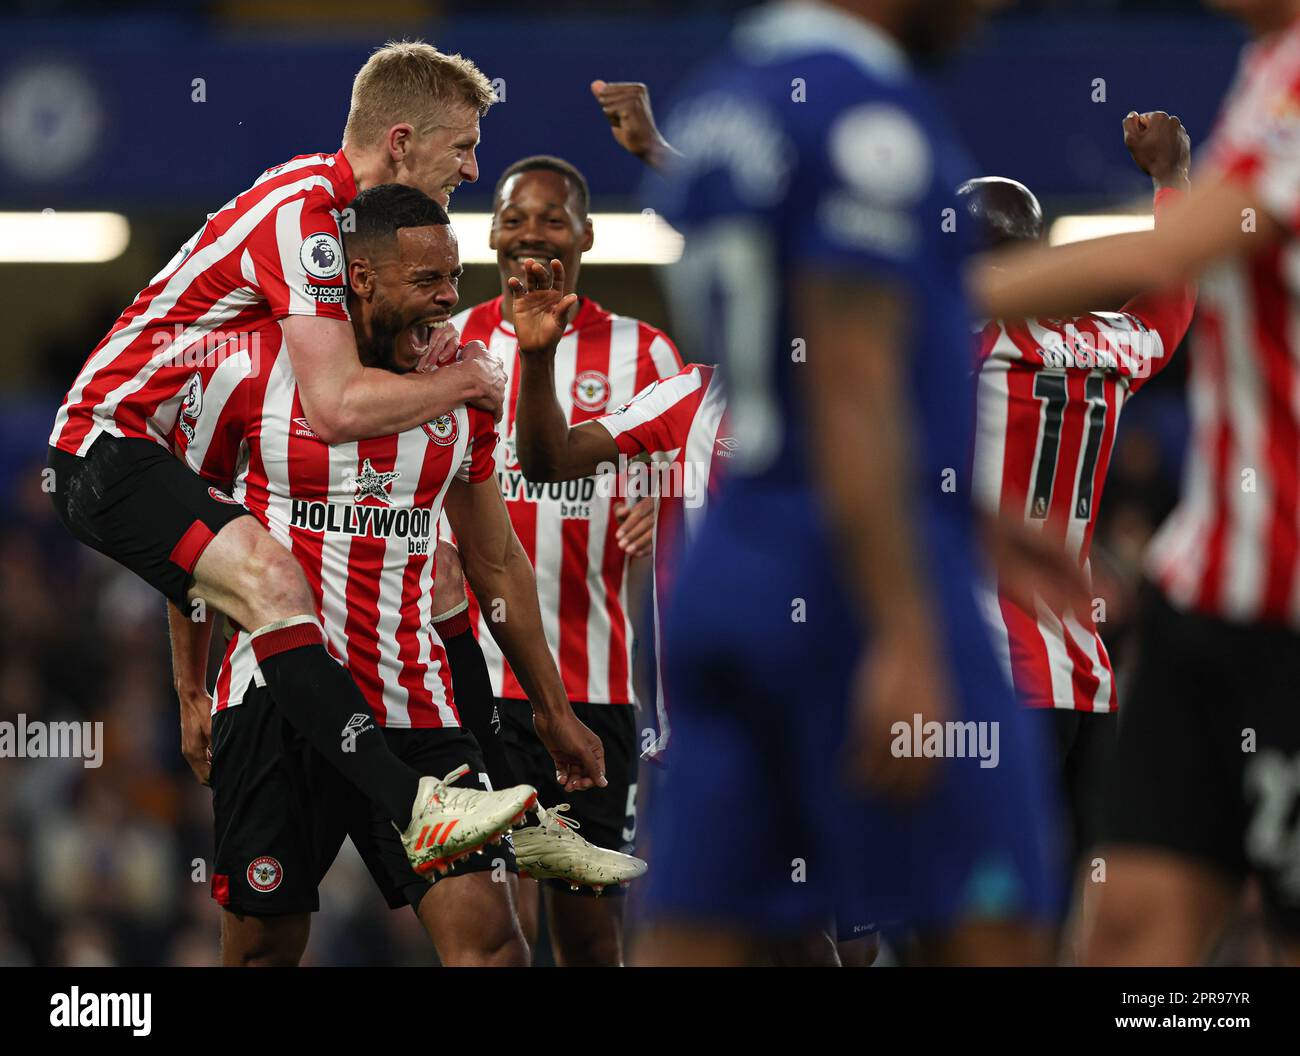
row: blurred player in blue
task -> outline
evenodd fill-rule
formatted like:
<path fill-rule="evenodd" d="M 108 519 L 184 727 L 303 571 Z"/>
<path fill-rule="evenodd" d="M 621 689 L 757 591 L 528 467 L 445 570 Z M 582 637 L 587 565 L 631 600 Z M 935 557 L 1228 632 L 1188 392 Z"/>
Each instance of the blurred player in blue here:
<path fill-rule="evenodd" d="M 688 548 L 665 624 L 666 687 L 675 706 L 668 778 L 651 807 L 653 866 L 645 895 L 650 922 L 637 959 L 650 964 L 736 964 L 751 961 L 760 944 L 818 931 L 833 904 L 843 920 L 899 921 L 921 937 L 921 958 L 932 963 L 1030 964 L 1044 959 L 1061 891 L 1046 825 L 1055 795 L 988 641 L 979 599 L 981 530 L 969 508 L 972 387 L 969 325 L 960 276 L 965 242 L 955 227 L 954 190 L 969 174 L 963 153 L 912 66 L 944 51 L 978 20 L 989 0 L 845 0 L 839 4 L 783 3 L 759 9 L 738 24 L 725 54 L 690 82 L 665 125 L 668 178 L 657 206 L 686 237 L 686 252 L 668 281 L 691 358 L 719 357 L 725 365 L 735 451 L 722 495 Z M 1031 557 L 1015 553 L 997 570 L 1003 581 L 1025 573 Z"/>

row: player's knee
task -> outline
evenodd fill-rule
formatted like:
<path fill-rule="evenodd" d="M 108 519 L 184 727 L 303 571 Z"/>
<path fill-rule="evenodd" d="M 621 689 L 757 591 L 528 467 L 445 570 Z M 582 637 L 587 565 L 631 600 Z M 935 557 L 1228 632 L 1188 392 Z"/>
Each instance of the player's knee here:
<path fill-rule="evenodd" d="M 446 967 L 529 967 L 530 953 L 517 921 L 506 905 L 502 913 L 474 929 L 473 934 L 467 934 L 452 949 L 440 950 L 441 959 Z"/>
<path fill-rule="evenodd" d="M 455 609 L 466 600 L 466 593 L 463 569 L 456 547 L 445 541 L 438 543 L 436 554 L 436 574 L 433 595 L 433 611 L 436 617 Z"/>
<path fill-rule="evenodd" d="M 257 624 L 315 612 L 310 589 L 302 569 L 290 552 L 274 540 L 268 537 L 251 551 L 245 563 L 244 574 L 244 588 L 248 606 L 253 613 Z"/>
<path fill-rule="evenodd" d="M 267 947 L 241 950 L 231 958 L 227 957 L 227 966 L 248 968 L 271 967 L 296 967 L 300 959 L 296 951 L 287 949 L 278 949 Z"/>
<path fill-rule="evenodd" d="M 300 961 L 305 948 L 311 920 L 307 915 L 278 918 L 257 918 L 236 915 L 223 918 L 222 939 L 222 963 L 228 967 L 296 967 Z"/>
<path fill-rule="evenodd" d="M 607 912 L 592 899 L 582 895 L 556 894 L 555 898 L 558 911 L 551 916 L 554 927 L 552 936 L 557 960 L 562 967 L 621 967 L 623 957 L 621 915 Z M 569 900 L 561 904 L 560 899 Z"/>

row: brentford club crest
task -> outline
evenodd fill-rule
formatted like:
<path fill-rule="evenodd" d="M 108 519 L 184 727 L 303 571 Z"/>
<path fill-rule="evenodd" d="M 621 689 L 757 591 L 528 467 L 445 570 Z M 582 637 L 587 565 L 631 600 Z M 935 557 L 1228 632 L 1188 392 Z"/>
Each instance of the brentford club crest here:
<path fill-rule="evenodd" d="M 254 890 L 264 893 L 273 892 L 280 884 L 283 877 L 283 870 L 278 860 L 270 856 L 263 856 L 254 860 L 249 864 L 246 875 L 249 884 Z"/>
<path fill-rule="evenodd" d="M 589 412 L 604 411 L 610 396 L 610 384 L 608 378 L 598 371 L 590 370 L 578 374 L 573 383 L 572 396 L 574 403 L 580 408 Z"/>
<path fill-rule="evenodd" d="M 422 429 L 433 443 L 440 446 L 449 446 L 455 443 L 458 435 L 458 427 L 456 418 L 454 414 L 448 413 L 422 425 Z"/>
<path fill-rule="evenodd" d="M 210 486 L 207 491 L 210 497 L 219 502 L 232 505 L 241 505 L 237 500 L 215 488 Z"/>

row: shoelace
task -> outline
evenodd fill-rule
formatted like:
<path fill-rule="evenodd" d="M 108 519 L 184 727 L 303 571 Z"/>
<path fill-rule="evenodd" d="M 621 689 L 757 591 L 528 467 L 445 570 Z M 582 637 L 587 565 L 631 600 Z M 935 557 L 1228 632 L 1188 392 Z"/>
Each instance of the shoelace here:
<path fill-rule="evenodd" d="M 566 803 L 557 805 L 551 808 L 541 808 L 538 815 L 543 815 L 548 828 L 557 827 L 566 831 L 574 832 L 582 826 L 577 820 L 567 816 L 563 819 L 558 817 L 558 812 L 566 812 L 570 810 L 570 805 Z"/>
<path fill-rule="evenodd" d="M 468 772 L 470 768 L 468 764 L 462 764 L 436 783 L 432 798 L 443 803 L 447 792 L 452 783 Z"/>

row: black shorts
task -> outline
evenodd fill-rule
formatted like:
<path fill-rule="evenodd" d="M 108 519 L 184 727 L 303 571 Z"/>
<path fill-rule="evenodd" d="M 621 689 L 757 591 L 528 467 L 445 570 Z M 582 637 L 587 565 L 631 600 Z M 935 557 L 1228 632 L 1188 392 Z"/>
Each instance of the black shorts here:
<path fill-rule="evenodd" d="M 1148 590 L 1140 615 L 1136 669 L 1121 706 L 1114 762 L 1105 800 L 1103 837 L 1109 843 L 1161 848 L 1187 855 L 1220 870 L 1231 881 L 1257 875 L 1271 922 L 1288 935 L 1300 935 L 1300 654 L 1300 634 L 1281 626 L 1242 625 L 1176 610 L 1154 590 Z"/>
<path fill-rule="evenodd" d="M 1077 863 L 1098 843 L 1103 807 L 1103 794 L 1113 753 L 1118 717 L 1115 712 L 1087 712 L 1055 708 L 1027 709 L 1036 721 L 1046 724 L 1042 739 L 1054 748 L 1063 797 L 1066 865 L 1063 877 L 1072 889 Z"/>
<path fill-rule="evenodd" d="M 127 567 L 176 604 L 184 608 L 195 565 L 209 542 L 225 525 L 248 512 L 242 505 L 209 484 L 161 445 L 149 440 L 101 435 L 82 458 L 51 447 L 47 463 L 54 473 L 53 501 L 58 515 L 75 538 Z"/>
<path fill-rule="evenodd" d="M 555 780 L 554 762 L 534 731 L 531 706 L 528 701 L 497 698 L 501 742 L 516 780 L 535 786 L 541 804 L 548 808 L 567 801 L 572 809 L 565 813 L 579 822 L 581 836 L 598 846 L 631 854 L 635 846 L 637 770 L 638 762 L 635 707 L 628 705 L 595 704 L 578 702 L 571 704 L 577 717 L 602 739 L 605 755 L 607 786 L 567 794 Z M 586 886 L 573 893 L 566 882 L 553 879 L 547 883 L 556 890 L 588 897 L 596 893 Z M 606 887 L 604 897 L 621 895 L 626 890 L 619 886 Z"/>
<path fill-rule="evenodd" d="M 318 911 L 318 886 L 334 861 L 345 837 L 350 837 L 390 908 L 417 907 L 432 882 L 478 871 L 518 872 L 508 839 L 454 865 L 445 877 L 416 875 L 409 863 L 394 824 L 355 789 L 284 720 L 265 689 L 251 685 L 239 705 L 218 712 L 213 718 L 211 783 L 214 795 L 215 854 L 211 894 L 223 907 L 255 916 Z M 466 762 L 471 770 L 455 784 L 483 788 L 487 783 L 478 743 L 466 730 L 456 729 L 384 729 L 390 751 L 421 774 L 446 774 Z"/>

